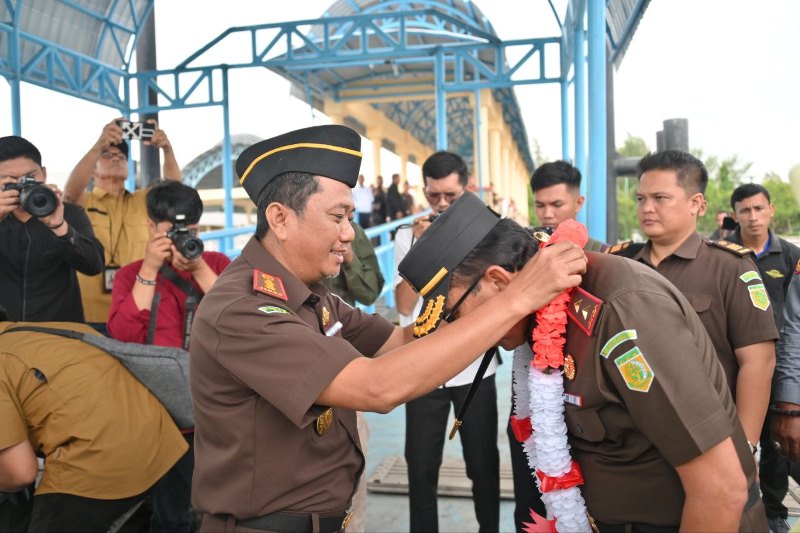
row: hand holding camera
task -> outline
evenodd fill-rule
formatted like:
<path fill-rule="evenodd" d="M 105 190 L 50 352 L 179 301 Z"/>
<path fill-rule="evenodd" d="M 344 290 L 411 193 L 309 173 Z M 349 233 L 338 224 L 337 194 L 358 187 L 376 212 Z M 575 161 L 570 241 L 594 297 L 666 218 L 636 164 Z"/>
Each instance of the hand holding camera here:
<path fill-rule="evenodd" d="M 440 214 L 435 212 L 428 215 L 423 216 L 415 219 L 412 225 L 412 229 L 414 240 L 417 240 L 425 231 L 430 225 Z"/>
<path fill-rule="evenodd" d="M 3 193 L 0 197 L 0 219 L 4 218 L 10 212 L 20 207 L 32 216 L 41 218 L 44 223 L 53 222 L 47 219 L 60 207 L 61 220 L 63 220 L 63 204 L 60 199 L 58 189 L 37 181 L 33 176 L 27 175 L 21 177 L 17 180 L 6 178 L 2 189 Z"/>

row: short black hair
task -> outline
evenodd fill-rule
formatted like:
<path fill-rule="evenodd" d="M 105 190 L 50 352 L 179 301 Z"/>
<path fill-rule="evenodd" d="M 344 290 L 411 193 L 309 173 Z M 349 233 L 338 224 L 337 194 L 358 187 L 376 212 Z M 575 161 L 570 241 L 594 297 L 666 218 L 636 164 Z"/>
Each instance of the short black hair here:
<path fill-rule="evenodd" d="M 650 152 L 639 161 L 637 176 L 639 181 L 644 173 L 651 170 L 668 170 L 675 171 L 677 176 L 677 183 L 688 193 L 705 193 L 708 180 L 708 174 L 704 163 L 689 153 L 677 150 L 666 150 L 658 152 Z"/>
<path fill-rule="evenodd" d="M 541 164 L 533 173 L 530 182 L 531 189 L 534 193 L 540 190 L 554 185 L 565 184 L 570 189 L 580 189 L 582 177 L 579 169 L 566 161 L 560 160 Z"/>
<path fill-rule="evenodd" d="M 276 202 L 286 206 L 302 216 L 307 205 L 309 197 L 320 191 L 319 179 L 315 176 L 300 172 L 287 172 L 277 176 L 266 185 L 259 194 L 257 204 L 257 222 L 255 236 L 259 241 L 267 234 L 269 227 L 265 211 L 271 203 Z"/>
<path fill-rule="evenodd" d="M 528 229 L 524 228 L 511 219 L 503 218 L 494 227 L 464 259 L 452 273 L 452 284 L 459 286 L 468 286 L 491 265 L 498 265 L 510 272 L 515 272 L 519 270 L 531 259 L 538 249 L 538 243 Z"/>
<path fill-rule="evenodd" d="M 42 165 L 42 159 L 40 151 L 29 141 L 23 137 L 11 135 L 0 138 L 0 162 L 6 161 L 19 158 L 26 158 L 31 160 L 41 167 Z"/>
<path fill-rule="evenodd" d="M 735 204 L 760 193 L 765 195 L 768 203 L 771 203 L 771 199 L 769 191 L 760 184 L 749 183 L 738 186 L 732 193 L 730 200 L 731 208 L 735 211 Z"/>
<path fill-rule="evenodd" d="M 447 177 L 453 173 L 457 173 L 459 178 L 459 182 L 462 186 L 466 187 L 468 183 L 468 169 L 464 160 L 458 155 L 454 153 L 445 151 L 438 151 L 427 158 L 422 167 L 423 182 L 426 186 L 428 178 L 437 180 Z"/>
<path fill-rule="evenodd" d="M 186 224 L 198 224 L 203 211 L 202 201 L 197 190 L 178 181 L 162 181 L 151 188 L 146 195 L 146 202 L 148 217 L 154 222 L 174 221 L 176 215 L 185 215 Z"/>

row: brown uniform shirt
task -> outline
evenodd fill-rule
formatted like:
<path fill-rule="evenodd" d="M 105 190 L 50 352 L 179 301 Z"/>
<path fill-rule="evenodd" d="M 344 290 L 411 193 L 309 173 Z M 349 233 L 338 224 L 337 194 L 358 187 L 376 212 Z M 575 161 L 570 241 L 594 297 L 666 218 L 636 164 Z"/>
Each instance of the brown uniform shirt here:
<path fill-rule="evenodd" d="M 758 277 L 758 270 L 750 255 L 742 256 L 709 244 L 698 233 L 694 233 L 671 255 L 660 262 L 655 270 L 669 280 L 686 296 L 708 332 L 724 369 L 732 393 L 735 399 L 739 365 L 734 350 L 745 346 L 778 339 L 778 334 L 762 280 Z M 653 267 L 649 261 L 651 245 L 650 241 L 632 258 Z"/>
<path fill-rule="evenodd" d="M 735 406 L 709 337 L 687 300 L 673 285 L 650 269 L 624 258 L 587 252 L 589 263 L 581 287 L 602 302 L 598 304 L 589 297 L 576 291 L 570 304 L 572 310 L 589 329 L 589 335 L 573 319 L 568 322 L 566 352 L 574 358 L 575 372 L 573 379 L 564 378 L 566 419 L 573 458 L 580 464 L 586 482 L 581 488 L 590 514 L 599 521 L 607 523 L 641 523 L 662 526 L 678 526 L 685 496 L 675 468 L 700 455 L 728 437 L 732 437 L 749 484 L 755 479 L 755 464 L 736 413 Z"/>
<path fill-rule="evenodd" d="M 49 334 L 22 331 L 5 333 L 0 338 L 0 450 L 29 439 L 35 449 L 46 456 L 46 466 L 36 494 L 59 493 L 101 499 L 119 499 L 135 496 L 147 490 L 161 478 L 187 450 L 186 442 L 162 405 L 121 363 L 103 351 L 79 341 Z M 41 326 L 95 333 L 88 325 L 70 323 L 24 323 L 0 322 L 0 331 L 20 326 Z"/>
<path fill-rule="evenodd" d="M 374 355 L 392 333 L 394 327 L 381 317 L 368 315 L 350 307 L 317 283 L 309 287 L 297 279 L 253 238 L 204 298 L 194 322 L 190 346 L 191 358 L 191 385 L 196 417 L 193 508 L 206 513 L 230 514 L 240 520 L 280 511 L 326 513 L 346 510 L 364 465 L 354 411 L 334 407 L 332 425 L 322 434 L 317 434 L 315 421 L 327 408 L 313 402 L 347 364 L 357 357 Z M 263 280 L 261 273 L 267 276 L 270 295 L 254 290 L 254 275 Z"/>

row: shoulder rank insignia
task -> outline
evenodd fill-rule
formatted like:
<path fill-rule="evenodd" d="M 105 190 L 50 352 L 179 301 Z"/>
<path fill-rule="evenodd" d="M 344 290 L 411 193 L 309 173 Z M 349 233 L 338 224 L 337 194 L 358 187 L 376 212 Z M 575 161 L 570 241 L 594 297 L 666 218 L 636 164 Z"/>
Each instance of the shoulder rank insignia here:
<path fill-rule="evenodd" d="M 764 273 L 768 275 L 771 277 L 776 279 L 785 277 L 783 273 L 776 269 L 771 269 L 767 271 Z"/>
<path fill-rule="evenodd" d="M 770 304 L 769 298 L 764 285 L 762 284 L 754 284 L 747 287 L 750 294 L 750 298 L 753 306 L 765 312 L 769 308 Z"/>
<path fill-rule="evenodd" d="M 288 297 L 285 291 L 281 278 L 263 272 L 254 268 L 253 287 L 255 291 L 287 301 Z"/>
<path fill-rule="evenodd" d="M 329 429 L 332 424 L 333 420 L 333 408 L 327 408 L 322 414 L 317 417 L 315 424 L 315 430 L 318 435 L 323 435 Z"/>
<path fill-rule="evenodd" d="M 567 314 L 571 317 L 578 327 L 582 330 L 589 336 L 591 336 L 603 302 L 599 299 L 577 286 L 573 291 L 571 300 L 567 309 Z"/>
<path fill-rule="evenodd" d="M 630 350 L 616 359 L 614 361 L 627 387 L 631 390 L 648 393 L 654 379 L 654 373 L 646 360 L 644 355 L 638 347 L 635 347 Z"/>
<path fill-rule="evenodd" d="M 710 245 L 730 252 L 743 257 L 753 253 L 751 249 L 729 241 L 723 240 L 707 240 L 706 242 Z"/>
<path fill-rule="evenodd" d="M 621 243 L 620 243 L 609 246 L 603 250 L 603 253 L 610 254 L 616 254 L 629 247 L 634 241 L 626 241 Z"/>
<path fill-rule="evenodd" d="M 426 306 L 422 313 L 417 318 L 413 330 L 413 334 L 415 338 L 420 338 L 426 335 L 435 329 L 440 323 L 444 309 L 445 298 L 442 294 L 433 299 L 428 301 Z"/>

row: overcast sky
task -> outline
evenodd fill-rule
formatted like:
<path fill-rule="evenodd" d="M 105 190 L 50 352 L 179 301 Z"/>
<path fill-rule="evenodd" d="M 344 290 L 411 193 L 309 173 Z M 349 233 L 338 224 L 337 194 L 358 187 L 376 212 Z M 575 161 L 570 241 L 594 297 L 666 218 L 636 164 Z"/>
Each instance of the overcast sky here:
<path fill-rule="evenodd" d="M 667 118 L 688 118 L 690 146 L 722 158 L 738 154 L 741 160 L 753 163 L 752 173 L 756 180 L 771 170 L 787 180 L 789 168 L 800 162 L 800 71 L 798 67 L 800 0 L 652 0 L 615 78 L 616 134 L 619 146 L 629 133 L 642 138 L 655 150 L 655 133 Z M 227 27 L 319 17 L 332 2 L 309 0 L 290 2 L 239 0 L 213 1 L 209 0 L 160 0 L 156 2 L 159 69 L 172 68 Z M 39 146 L 54 181 L 60 182 L 97 137 L 103 125 L 117 115 L 114 110 L 22 84 L 23 135 Z M 231 74 L 231 131 L 266 137 L 313 123 L 310 109 L 289 95 L 288 83 L 267 71 L 251 69 Z M 546 0 L 493 0 L 476 2 L 502 39 L 555 36 L 559 33 Z M 220 108 L 161 112 L 161 124 L 171 139 L 181 166 L 222 139 Z M 518 87 L 516 92 L 530 139 L 538 141 L 545 156 L 553 160 L 561 157 L 559 91 L 557 85 Z M 9 89 L 6 81 L 0 81 L 0 101 L 5 107 L 0 114 L 0 135 L 11 134 Z"/>

